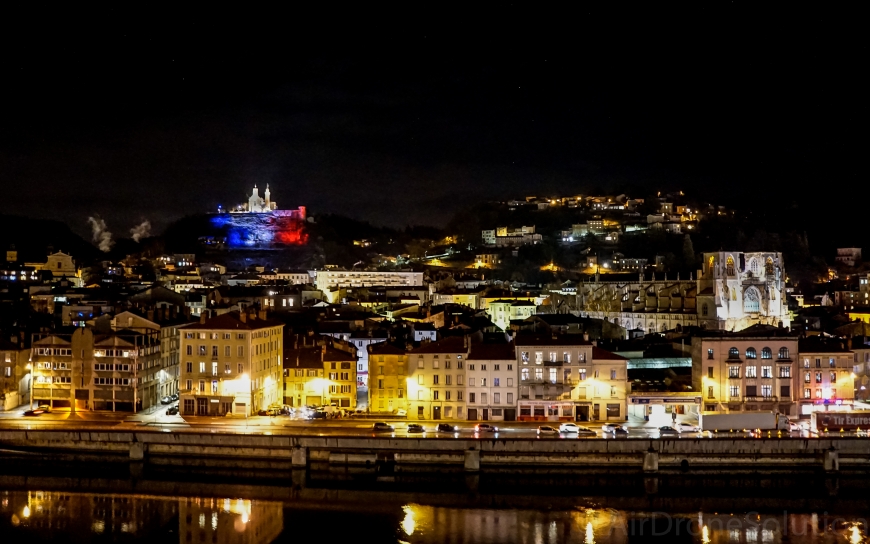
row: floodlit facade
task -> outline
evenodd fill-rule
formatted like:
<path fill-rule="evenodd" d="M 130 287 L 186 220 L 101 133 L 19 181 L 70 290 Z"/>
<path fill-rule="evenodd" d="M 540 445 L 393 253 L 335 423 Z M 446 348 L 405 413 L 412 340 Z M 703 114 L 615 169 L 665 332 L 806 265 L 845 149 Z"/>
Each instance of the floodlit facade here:
<path fill-rule="evenodd" d="M 395 414 L 400 410 L 405 410 L 410 417 L 408 391 L 408 367 L 409 355 L 403 350 L 386 343 L 369 344 L 367 348 L 371 380 L 368 390 L 368 408 L 371 413 Z"/>
<path fill-rule="evenodd" d="M 232 312 L 208 319 L 203 315 L 200 322 L 180 328 L 181 372 L 180 383 L 181 415 L 254 415 L 258 411 L 283 402 L 282 382 L 283 366 L 283 322 L 266 318 L 265 312 L 261 310 L 260 314 Z"/>
<path fill-rule="evenodd" d="M 704 336 L 694 338 L 692 344 L 693 367 L 700 371 L 700 386 L 704 411 L 745 411 L 768 410 L 794 416 L 798 415 L 798 399 L 802 389 L 796 388 L 799 370 L 795 362 L 798 356 L 798 339 L 795 335 L 781 334 L 755 335 L 737 332 L 726 336 Z"/>
<path fill-rule="evenodd" d="M 492 344 L 474 343 L 466 363 L 466 403 L 468 420 L 516 421 L 517 416 L 517 375 L 514 345 L 512 343 Z"/>
<path fill-rule="evenodd" d="M 467 336 L 446 338 L 439 341 L 423 344 L 409 352 L 409 375 L 406 381 L 410 407 L 408 414 L 409 419 L 460 420 L 466 419 L 466 371 L 465 366 L 469 348 Z"/>
<path fill-rule="evenodd" d="M 627 417 L 627 394 L 628 390 L 627 359 L 599 348 L 579 335 L 518 335 L 515 340 L 515 359 L 518 371 L 518 419 L 525 421 L 625 421 Z"/>

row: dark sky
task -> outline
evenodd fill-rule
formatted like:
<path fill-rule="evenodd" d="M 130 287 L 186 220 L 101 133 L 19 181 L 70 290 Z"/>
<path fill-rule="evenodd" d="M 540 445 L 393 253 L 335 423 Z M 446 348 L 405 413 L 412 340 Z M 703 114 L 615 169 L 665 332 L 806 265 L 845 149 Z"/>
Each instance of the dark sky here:
<path fill-rule="evenodd" d="M 283 11 L 258 8 L 215 11 L 214 5 L 156 10 L 147 4 L 123 11 L 78 7 L 63 12 L 42 4 L 21 12 L 6 12 L 0 24 L 0 68 L 4 109 L 0 128 L 0 212 L 62 218 L 78 231 L 87 234 L 86 216 L 100 213 L 117 236 L 145 218 L 159 229 L 177 216 L 241 202 L 253 184 L 271 184 L 273 197 L 283 208 L 306 204 L 312 212 L 337 212 L 383 224 L 444 224 L 455 211 L 478 200 L 535 194 L 574 194 L 590 188 L 680 189 L 703 198 L 776 203 L 792 200 L 833 203 L 866 194 L 868 50 L 861 10 L 758 11 L 752 3 L 731 3 L 681 9 L 637 11 L 626 6 L 606 12 L 572 10 L 569 5 L 492 4 L 473 12 L 466 5 L 437 3 L 349 12 L 343 4 L 323 4 L 317 13 L 291 3 Z"/>

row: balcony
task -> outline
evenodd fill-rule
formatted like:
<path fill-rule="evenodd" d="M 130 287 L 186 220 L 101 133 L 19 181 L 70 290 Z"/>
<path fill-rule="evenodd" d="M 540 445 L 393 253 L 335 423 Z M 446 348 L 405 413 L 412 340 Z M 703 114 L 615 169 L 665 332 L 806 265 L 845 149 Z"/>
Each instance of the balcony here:
<path fill-rule="evenodd" d="M 757 395 L 753 396 L 744 396 L 744 402 L 777 402 L 781 399 L 776 396 L 762 396 Z"/>
<path fill-rule="evenodd" d="M 581 382 L 575 379 L 558 379 L 554 380 L 546 379 L 536 379 L 532 378 L 525 380 L 521 379 L 519 383 L 522 385 L 553 385 L 572 386 L 577 385 Z"/>

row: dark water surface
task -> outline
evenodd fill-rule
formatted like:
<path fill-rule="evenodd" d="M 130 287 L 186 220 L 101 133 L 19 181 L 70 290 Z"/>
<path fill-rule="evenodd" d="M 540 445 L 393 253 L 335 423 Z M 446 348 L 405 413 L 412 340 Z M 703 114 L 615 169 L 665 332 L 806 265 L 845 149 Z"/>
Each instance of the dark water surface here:
<path fill-rule="evenodd" d="M 590 544 L 645 542 L 680 543 L 868 543 L 866 522 L 860 513 L 838 516 L 836 511 L 774 512 L 681 511 L 677 512 L 629 511 L 585 504 L 582 498 L 574 508 L 548 509 L 543 495 L 540 508 L 482 508 L 416 503 L 402 504 L 389 501 L 350 503 L 341 499 L 340 493 L 323 493 L 321 501 L 286 501 L 251 499 L 241 495 L 221 497 L 169 496 L 129 493 L 101 493 L 36 489 L 0 490 L 0 543 L 5 544 L 52 542 L 79 543 L 101 542 L 174 544 L 223 543 L 262 544 L 300 542 L 485 543 L 515 542 L 533 544 L 568 542 Z"/>

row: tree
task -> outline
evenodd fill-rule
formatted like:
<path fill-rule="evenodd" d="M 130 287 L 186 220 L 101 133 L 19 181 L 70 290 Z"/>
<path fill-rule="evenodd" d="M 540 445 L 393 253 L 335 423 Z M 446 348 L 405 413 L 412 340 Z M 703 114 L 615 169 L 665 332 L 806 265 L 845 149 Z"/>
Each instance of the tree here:
<path fill-rule="evenodd" d="M 690 269 L 690 270 L 695 268 L 697 263 L 697 259 L 696 255 L 690 235 L 686 234 L 683 241 L 683 247 L 682 251 L 683 255 L 684 267 Z"/>

